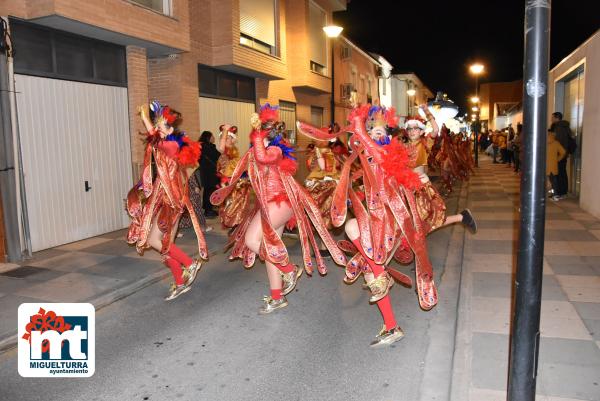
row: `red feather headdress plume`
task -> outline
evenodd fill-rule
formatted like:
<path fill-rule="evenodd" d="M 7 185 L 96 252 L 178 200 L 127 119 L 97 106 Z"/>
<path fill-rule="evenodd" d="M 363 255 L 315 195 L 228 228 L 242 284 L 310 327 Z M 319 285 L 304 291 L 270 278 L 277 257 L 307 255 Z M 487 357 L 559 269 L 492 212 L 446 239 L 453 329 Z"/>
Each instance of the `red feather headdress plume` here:
<path fill-rule="evenodd" d="M 167 123 L 167 124 L 171 125 L 177 120 L 178 116 L 177 114 L 172 112 L 169 106 L 165 106 L 162 111 L 162 116 Z"/>
<path fill-rule="evenodd" d="M 264 123 L 270 121 L 278 121 L 279 119 L 278 106 L 272 106 L 268 103 L 266 103 L 260 108 L 259 113 L 259 118 L 262 123 Z"/>
<path fill-rule="evenodd" d="M 397 127 L 399 121 L 395 108 L 391 107 L 386 109 L 384 114 L 387 127 L 393 128 Z"/>
<path fill-rule="evenodd" d="M 353 121 L 355 117 L 359 117 L 363 122 L 367 120 L 369 113 L 370 108 L 370 104 L 366 104 L 353 108 L 348 118 L 349 121 Z"/>

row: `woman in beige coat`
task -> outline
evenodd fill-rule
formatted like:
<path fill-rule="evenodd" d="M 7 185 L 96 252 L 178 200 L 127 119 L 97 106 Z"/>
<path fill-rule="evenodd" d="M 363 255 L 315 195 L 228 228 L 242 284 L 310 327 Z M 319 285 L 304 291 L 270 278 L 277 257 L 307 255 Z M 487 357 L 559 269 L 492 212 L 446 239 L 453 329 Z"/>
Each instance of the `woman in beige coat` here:
<path fill-rule="evenodd" d="M 550 192 L 554 201 L 558 201 L 560 198 L 557 194 L 558 161 L 563 159 L 566 154 L 566 152 L 564 148 L 556 139 L 555 133 L 550 129 L 548 131 L 547 149 L 546 172 L 552 188 Z"/>

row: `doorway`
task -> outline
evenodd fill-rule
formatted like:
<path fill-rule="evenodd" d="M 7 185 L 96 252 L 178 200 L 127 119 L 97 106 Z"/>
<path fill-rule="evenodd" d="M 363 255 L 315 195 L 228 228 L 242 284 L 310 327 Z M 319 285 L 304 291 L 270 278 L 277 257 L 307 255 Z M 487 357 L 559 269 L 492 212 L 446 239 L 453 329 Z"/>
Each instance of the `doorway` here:
<path fill-rule="evenodd" d="M 567 167 L 567 171 L 569 179 L 569 193 L 579 198 L 581 179 L 581 161 L 583 138 L 583 122 L 584 100 L 585 74 L 584 63 L 557 83 L 557 93 L 556 104 L 557 108 L 562 108 L 563 119 L 569 122 L 572 133 L 577 144 L 577 148 L 574 154 L 570 156 Z"/>

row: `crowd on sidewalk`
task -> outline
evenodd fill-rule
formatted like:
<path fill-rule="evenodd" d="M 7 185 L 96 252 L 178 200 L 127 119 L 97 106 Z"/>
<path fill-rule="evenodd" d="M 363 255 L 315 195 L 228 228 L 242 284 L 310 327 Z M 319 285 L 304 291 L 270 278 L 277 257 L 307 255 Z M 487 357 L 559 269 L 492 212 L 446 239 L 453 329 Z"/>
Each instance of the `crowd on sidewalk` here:
<path fill-rule="evenodd" d="M 554 201 L 558 201 L 567 197 L 568 189 L 568 181 L 567 166 L 568 158 L 575 153 L 577 145 L 570 128 L 569 122 L 563 119 L 562 113 L 556 111 L 552 116 L 552 123 L 548 130 L 546 170 L 548 191 L 549 197 Z M 480 152 L 484 152 L 492 158 L 494 164 L 505 164 L 508 168 L 512 168 L 516 175 L 521 171 L 522 149 L 522 124 L 518 123 L 515 131 L 510 123 L 504 130 L 491 130 L 487 133 L 481 133 L 479 137 Z"/>

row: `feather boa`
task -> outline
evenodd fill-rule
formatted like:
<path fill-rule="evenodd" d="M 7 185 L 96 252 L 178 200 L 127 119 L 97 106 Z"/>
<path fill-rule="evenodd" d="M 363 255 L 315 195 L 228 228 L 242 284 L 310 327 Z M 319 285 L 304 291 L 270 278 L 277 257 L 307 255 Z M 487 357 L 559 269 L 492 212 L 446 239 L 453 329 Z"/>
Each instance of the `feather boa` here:
<path fill-rule="evenodd" d="M 195 141 L 191 141 L 187 136 L 183 135 L 181 140 L 183 144 L 180 147 L 178 155 L 178 160 L 180 165 L 185 167 L 197 165 L 201 155 L 201 144 Z"/>
<path fill-rule="evenodd" d="M 381 166 L 386 173 L 395 178 L 398 184 L 403 186 L 408 189 L 413 190 L 421 188 L 422 184 L 418 174 L 409 168 L 409 157 L 406 148 L 399 142 L 397 138 L 394 138 L 389 144 L 383 146 L 387 153 Z"/>
<path fill-rule="evenodd" d="M 271 140 L 268 146 L 276 146 L 280 148 L 284 157 L 289 159 L 296 160 L 296 159 L 292 154 L 294 153 L 294 149 L 292 147 L 288 146 L 288 144 L 285 140 L 281 135 L 277 136 Z"/>

